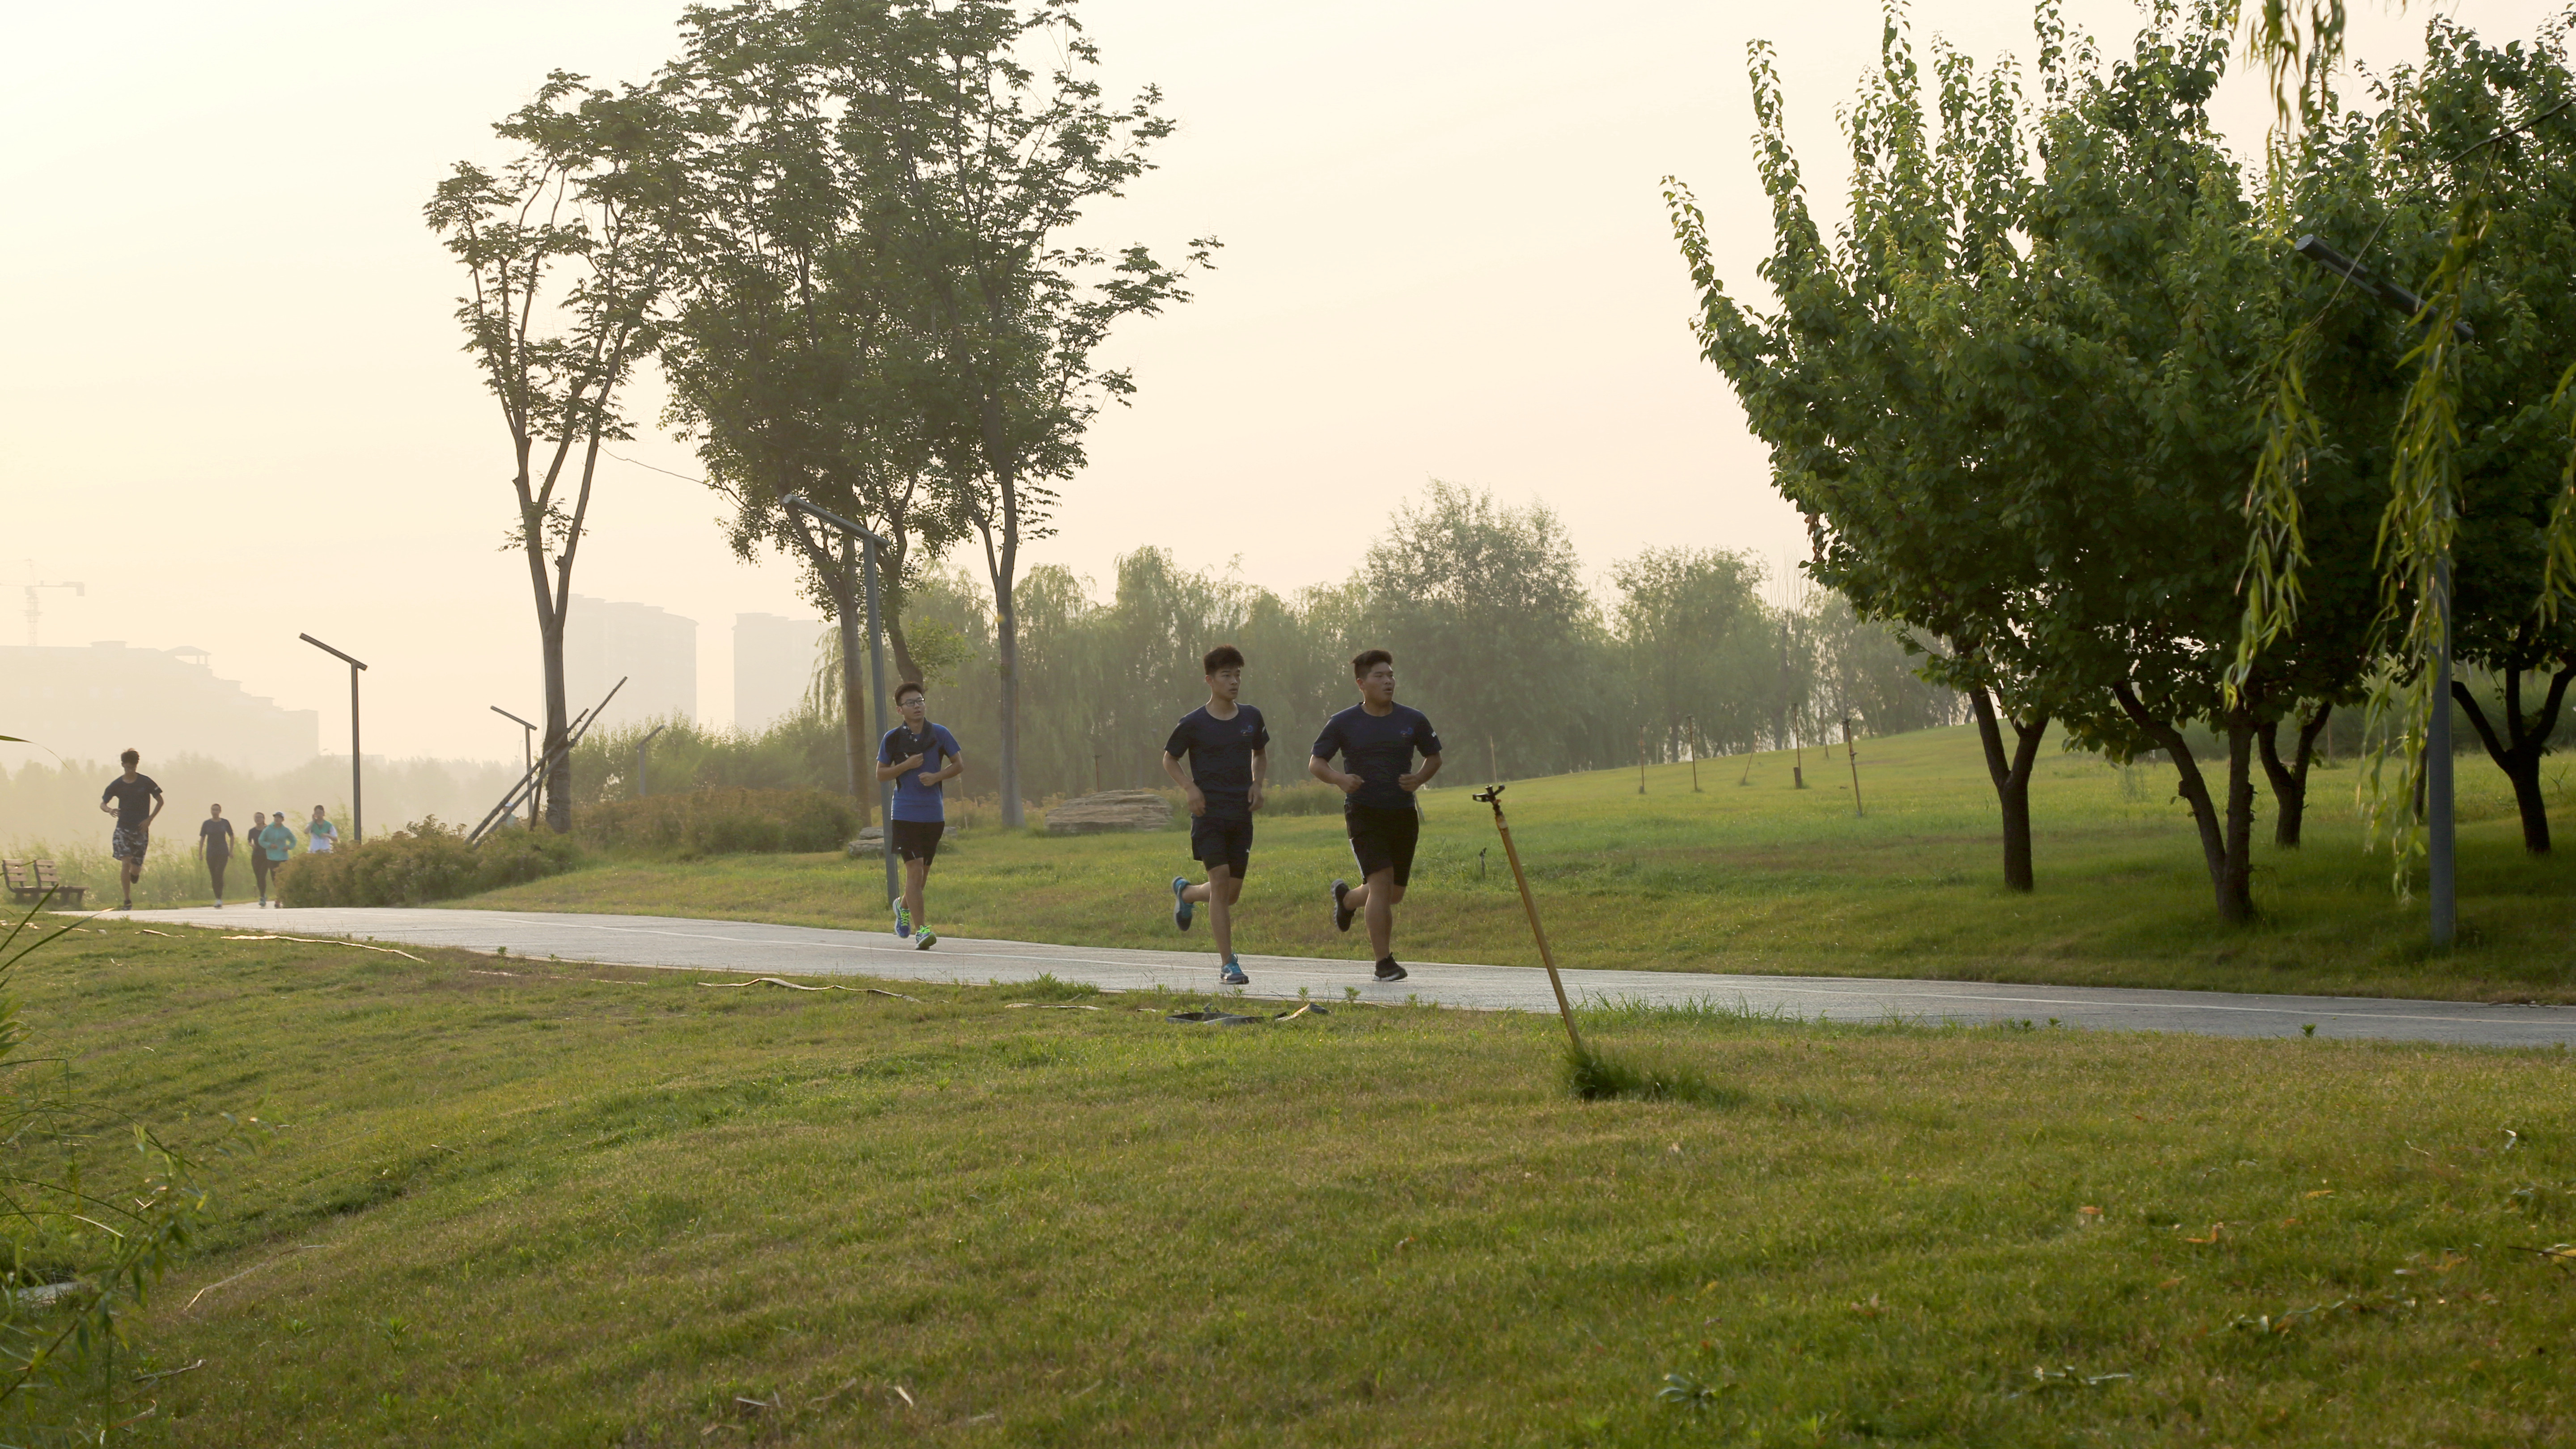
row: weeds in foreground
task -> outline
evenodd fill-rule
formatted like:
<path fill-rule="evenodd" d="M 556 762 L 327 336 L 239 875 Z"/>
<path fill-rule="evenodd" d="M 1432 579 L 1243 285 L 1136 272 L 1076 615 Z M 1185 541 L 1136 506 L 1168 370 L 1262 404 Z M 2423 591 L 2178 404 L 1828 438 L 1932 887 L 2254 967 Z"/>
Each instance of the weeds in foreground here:
<path fill-rule="evenodd" d="M 190 1238 L 206 1199 L 190 1182 L 190 1165 L 140 1123 L 69 1093 L 65 1063 L 22 1057 L 26 1035 L 12 981 L 27 956 L 78 927 L 70 923 L 31 935 L 41 899 L 0 936 L 0 1252 L 0 1434 L 11 1445 L 104 1443 L 130 1419 L 135 1382 L 119 1373 L 120 1318 L 140 1304 Z M 114 1173 L 108 1142 L 129 1135 L 139 1171 Z"/>
<path fill-rule="evenodd" d="M 1668 1062 L 1635 1063 L 1594 1049 L 1577 1050 L 1570 1047 L 1561 1056 L 1561 1072 L 1567 1089 L 1582 1100 L 1594 1101 L 1619 1099 L 1682 1102 L 1710 1106 L 1732 1105 L 1743 1100 L 1743 1093 L 1710 1083 L 1699 1071 Z"/>

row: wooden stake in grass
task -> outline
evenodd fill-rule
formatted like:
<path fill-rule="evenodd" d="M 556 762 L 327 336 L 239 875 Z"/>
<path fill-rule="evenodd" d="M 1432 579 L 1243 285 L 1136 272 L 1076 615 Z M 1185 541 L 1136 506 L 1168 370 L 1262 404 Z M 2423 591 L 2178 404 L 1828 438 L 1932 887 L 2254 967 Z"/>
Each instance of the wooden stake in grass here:
<path fill-rule="evenodd" d="M 1490 805 L 1537 947 L 1551 984 L 1576 1058 L 1588 1059 L 1571 1012 L 1571 1008 L 1543 931 L 1539 916 L 1500 803 L 1504 785 L 1494 784 L 1471 798 Z"/>

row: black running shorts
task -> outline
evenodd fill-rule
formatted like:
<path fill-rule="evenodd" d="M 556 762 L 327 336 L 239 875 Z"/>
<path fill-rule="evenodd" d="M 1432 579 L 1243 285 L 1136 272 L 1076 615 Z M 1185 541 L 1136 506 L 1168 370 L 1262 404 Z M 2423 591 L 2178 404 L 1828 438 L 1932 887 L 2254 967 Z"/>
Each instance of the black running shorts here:
<path fill-rule="evenodd" d="M 899 858 L 929 863 L 935 859 L 939 843 L 944 832 L 944 821 L 918 821 L 896 820 L 889 823 L 889 843 Z"/>
<path fill-rule="evenodd" d="M 1242 879 L 1247 872 L 1254 831 L 1254 823 L 1250 818 L 1223 819 L 1202 815 L 1191 818 L 1191 846 L 1193 858 L 1212 869 L 1220 865 L 1227 867 L 1236 879 Z"/>
<path fill-rule="evenodd" d="M 1399 887 L 1407 886 L 1418 840 L 1420 820 L 1417 808 L 1383 808 L 1349 805 L 1345 807 L 1346 828 L 1354 856 L 1363 879 L 1383 870 L 1391 870 L 1393 884 Z"/>

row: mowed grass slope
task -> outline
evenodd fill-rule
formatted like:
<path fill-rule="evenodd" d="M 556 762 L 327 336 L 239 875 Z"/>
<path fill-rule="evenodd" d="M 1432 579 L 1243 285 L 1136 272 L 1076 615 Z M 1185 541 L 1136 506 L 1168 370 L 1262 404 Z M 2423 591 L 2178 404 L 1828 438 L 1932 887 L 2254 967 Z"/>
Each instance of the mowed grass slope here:
<path fill-rule="evenodd" d="M 2195 831 L 2166 765 L 2121 770 L 2049 747 L 2032 788 L 2038 891 L 2021 897 L 2001 889 L 1997 811 L 1973 730 L 1958 728 L 1860 742 L 1863 815 L 1856 816 L 1844 752 L 1805 752 L 1807 790 L 1792 789 L 1788 754 L 1702 762 L 1695 794 L 1689 765 L 1633 769 L 1515 782 L 1504 797 L 1562 965 L 1588 967 L 1893 976 L 2375 995 L 2576 1001 L 2576 865 L 2524 853 L 2503 776 L 2474 756 L 2461 759 L 2461 949 L 2436 959 L 2425 948 L 2424 903 L 2394 898 L 2387 856 L 2363 853 L 2349 765 L 2313 773 L 2304 849 L 2270 846 L 2271 800 L 2259 801 L 2256 925 L 2230 929 L 2217 922 Z M 932 878 L 930 917 L 942 932 L 1080 944 L 1189 948 L 1205 942 L 1172 929 L 1168 879 L 1191 865 L 1184 832 L 1068 839 L 980 828 L 951 835 Z M 831 855 L 609 864 L 456 904 L 728 917 L 882 929 L 880 866 Z M 1460 787 L 1426 791 L 1423 848 L 1398 926 L 1405 959 L 1537 964 L 1488 811 Z M 1326 883 L 1353 870 L 1336 815 L 1263 817 L 1236 938 L 1247 952 L 1366 959 L 1365 940 L 1333 932 L 1324 907 Z M 2561 774 L 2554 805 L 2576 808 Z"/>
<path fill-rule="evenodd" d="M 1982 1029 L 1824 1028 L 1719 1018 L 1595 1016 L 1590 1030 L 1622 1054 L 1694 1068 L 1729 1091 L 1722 1106 L 1574 1102 L 1555 1087 L 1556 1040 L 1546 1019 L 1365 1007 L 1258 1029 L 1170 1026 L 1162 1002 L 1035 989 L 898 986 L 917 998 L 705 986 L 689 975 L 423 951 L 428 959 L 109 924 L 53 946 L 23 980 L 38 1053 L 68 1057 L 86 1089 L 191 1141 L 212 1141 L 219 1111 L 258 1115 L 275 1133 L 263 1156 L 214 1163 L 215 1223 L 134 1331 L 132 1385 L 135 1442 L 186 1445 L 1220 1444 L 2161 1443 L 2393 1445 L 2562 1442 L 2576 1427 L 2576 1280 L 2532 1250 L 2576 1237 L 2576 1064 L 2566 1055 Z"/>

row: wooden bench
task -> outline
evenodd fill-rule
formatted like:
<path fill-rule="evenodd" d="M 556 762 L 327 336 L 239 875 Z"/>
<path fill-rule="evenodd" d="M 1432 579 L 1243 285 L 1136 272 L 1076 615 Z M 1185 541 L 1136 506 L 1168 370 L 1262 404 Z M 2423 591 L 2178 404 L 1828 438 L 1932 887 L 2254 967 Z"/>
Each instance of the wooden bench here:
<path fill-rule="evenodd" d="M 20 904 L 35 904 L 51 894 L 51 904 L 60 908 L 79 909 L 83 904 L 87 887 L 62 883 L 56 861 L 48 859 L 0 861 L 0 876 L 5 876 L 5 885 L 14 901 Z"/>

